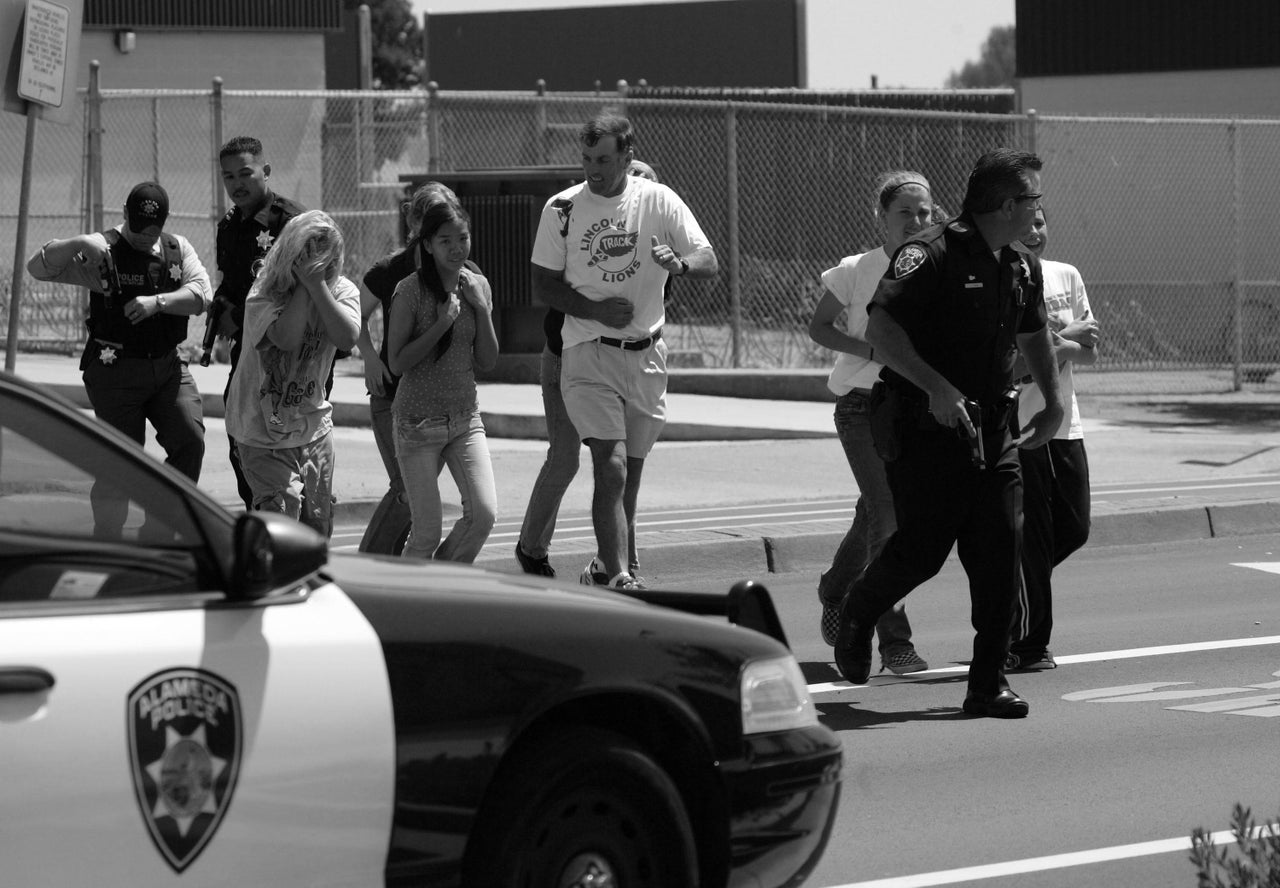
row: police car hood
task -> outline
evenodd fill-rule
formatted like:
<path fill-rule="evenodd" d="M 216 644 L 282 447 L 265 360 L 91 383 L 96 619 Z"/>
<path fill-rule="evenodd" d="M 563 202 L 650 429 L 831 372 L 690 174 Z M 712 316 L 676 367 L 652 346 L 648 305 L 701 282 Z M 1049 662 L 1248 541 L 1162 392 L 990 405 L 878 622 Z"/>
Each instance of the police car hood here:
<path fill-rule="evenodd" d="M 468 623 L 487 614 L 509 628 L 524 621 L 522 632 L 552 623 L 568 626 L 577 625 L 583 634 L 610 628 L 628 636 L 645 630 L 678 635 L 694 634 L 705 642 L 727 644 L 747 656 L 769 656 L 787 652 L 784 644 L 762 632 L 731 624 L 725 617 L 695 616 L 676 607 L 654 605 L 613 591 L 524 574 L 509 574 L 462 564 L 332 552 L 323 573 L 333 579 L 362 610 L 376 610 L 385 615 L 390 608 L 410 625 L 438 621 L 448 612 Z"/>

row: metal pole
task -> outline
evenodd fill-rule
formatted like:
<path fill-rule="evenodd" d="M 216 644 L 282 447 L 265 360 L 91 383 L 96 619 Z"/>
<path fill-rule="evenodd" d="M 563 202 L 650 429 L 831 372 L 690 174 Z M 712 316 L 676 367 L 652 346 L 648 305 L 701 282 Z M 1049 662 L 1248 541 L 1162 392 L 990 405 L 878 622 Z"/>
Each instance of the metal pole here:
<path fill-rule="evenodd" d="M 27 119 L 20 188 L 20 194 L 14 251 L 14 256 L 5 358 L 5 370 L 10 373 L 14 372 L 16 364 L 16 355 L 19 341 L 20 305 L 24 281 L 32 160 L 35 144 L 37 121 L 41 115 L 41 106 L 32 102 L 26 102 Z"/>
<path fill-rule="evenodd" d="M 742 364 L 742 324 L 740 250 L 737 125 L 736 108 L 732 102 L 727 107 L 726 130 L 726 188 L 730 310 L 731 344 L 731 367 L 738 368 Z"/>
<path fill-rule="evenodd" d="M 1228 145 L 1232 174 L 1232 192 L 1231 211 L 1233 226 L 1234 247 L 1229 288 L 1232 295 L 1233 330 L 1233 391 L 1239 391 L 1243 389 L 1244 373 L 1243 363 L 1244 341 L 1243 295 L 1241 283 L 1243 276 L 1243 233 L 1241 208 L 1242 192 L 1239 121 L 1233 120 L 1228 125 Z"/>
<path fill-rule="evenodd" d="M 429 98 L 428 111 L 429 133 L 428 143 L 429 155 L 428 171 L 437 173 L 441 168 L 441 147 L 440 114 L 438 104 L 438 85 L 435 81 L 431 81 L 426 84 Z"/>
<path fill-rule="evenodd" d="M 152 180 L 160 184 L 160 140 L 159 101 L 158 97 L 152 97 L 151 103 L 152 147 L 152 161 L 153 171 Z"/>
<path fill-rule="evenodd" d="M 102 135 L 102 101 L 100 81 L 100 62 L 94 59 L 90 65 L 88 94 L 89 112 L 89 126 L 87 135 L 89 148 L 88 171 L 90 202 L 90 231 L 101 231 L 103 226 Z"/>
<path fill-rule="evenodd" d="M 219 152 L 224 141 L 223 132 L 223 81 L 221 77 L 214 77 L 212 83 L 212 90 L 210 96 L 210 113 L 211 157 L 213 161 L 211 169 L 212 221 L 215 226 L 226 212 L 225 197 L 225 190 L 222 185 Z"/>

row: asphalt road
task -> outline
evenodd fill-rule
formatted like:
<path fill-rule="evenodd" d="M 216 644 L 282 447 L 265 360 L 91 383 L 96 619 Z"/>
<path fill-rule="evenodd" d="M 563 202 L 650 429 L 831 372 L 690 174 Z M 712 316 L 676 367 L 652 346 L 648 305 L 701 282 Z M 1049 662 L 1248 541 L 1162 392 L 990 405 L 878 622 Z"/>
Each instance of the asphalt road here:
<path fill-rule="evenodd" d="M 1280 757 L 1275 755 L 1280 696 L 1280 536 L 1257 536 L 1206 542 L 1086 549 L 1061 566 L 1057 579 L 1054 650 L 1061 667 L 1052 672 L 1011 675 L 1011 684 L 1031 702 L 1031 715 L 1021 722 L 971 718 L 960 713 L 972 636 L 967 617 L 967 584 L 955 561 L 907 600 L 918 649 L 933 669 L 912 677 L 880 676 L 857 688 L 839 680 L 818 634 L 814 586 L 817 564 L 766 578 L 823 720 L 843 737 L 846 757 L 841 811 L 826 856 L 807 884 L 816 888 L 900 888 L 941 885 L 1043 886 L 1112 885 L 1153 888 L 1196 884 L 1187 851 L 1191 829 L 1227 830 L 1233 803 L 1243 802 L 1262 818 L 1280 815 Z M 706 591 L 724 587 L 730 577 L 710 573 L 687 584 Z"/>

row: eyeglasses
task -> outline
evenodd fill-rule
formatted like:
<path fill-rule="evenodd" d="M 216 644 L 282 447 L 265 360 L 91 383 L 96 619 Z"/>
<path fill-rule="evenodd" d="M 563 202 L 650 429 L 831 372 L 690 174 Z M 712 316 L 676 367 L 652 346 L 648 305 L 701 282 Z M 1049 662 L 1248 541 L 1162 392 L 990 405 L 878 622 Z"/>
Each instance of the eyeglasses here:
<path fill-rule="evenodd" d="M 1013 200 L 1018 201 L 1033 201 L 1038 206 L 1043 197 L 1043 193 L 1024 193 L 1014 197 Z"/>

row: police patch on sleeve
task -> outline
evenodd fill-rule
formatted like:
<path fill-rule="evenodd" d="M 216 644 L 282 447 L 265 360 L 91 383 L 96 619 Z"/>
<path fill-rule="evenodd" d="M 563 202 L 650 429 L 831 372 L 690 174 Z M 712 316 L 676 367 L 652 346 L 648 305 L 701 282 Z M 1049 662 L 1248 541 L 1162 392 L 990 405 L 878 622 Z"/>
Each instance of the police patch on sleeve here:
<path fill-rule="evenodd" d="M 210 671 L 193 668 L 174 668 L 155 673 L 135 687 L 126 701 L 130 764 L 136 796 L 145 825 L 158 851 L 176 873 L 183 872 L 211 841 L 228 808 L 236 785 L 241 760 L 243 724 L 238 693 L 233 685 Z"/>
<path fill-rule="evenodd" d="M 895 257 L 893 268 L 895 279 L 901 279 L 908 276 L 922 265 L 926 258 L 926 252 L 921 246 L 914 244 L 908 244 L 899 249 Z"/>

